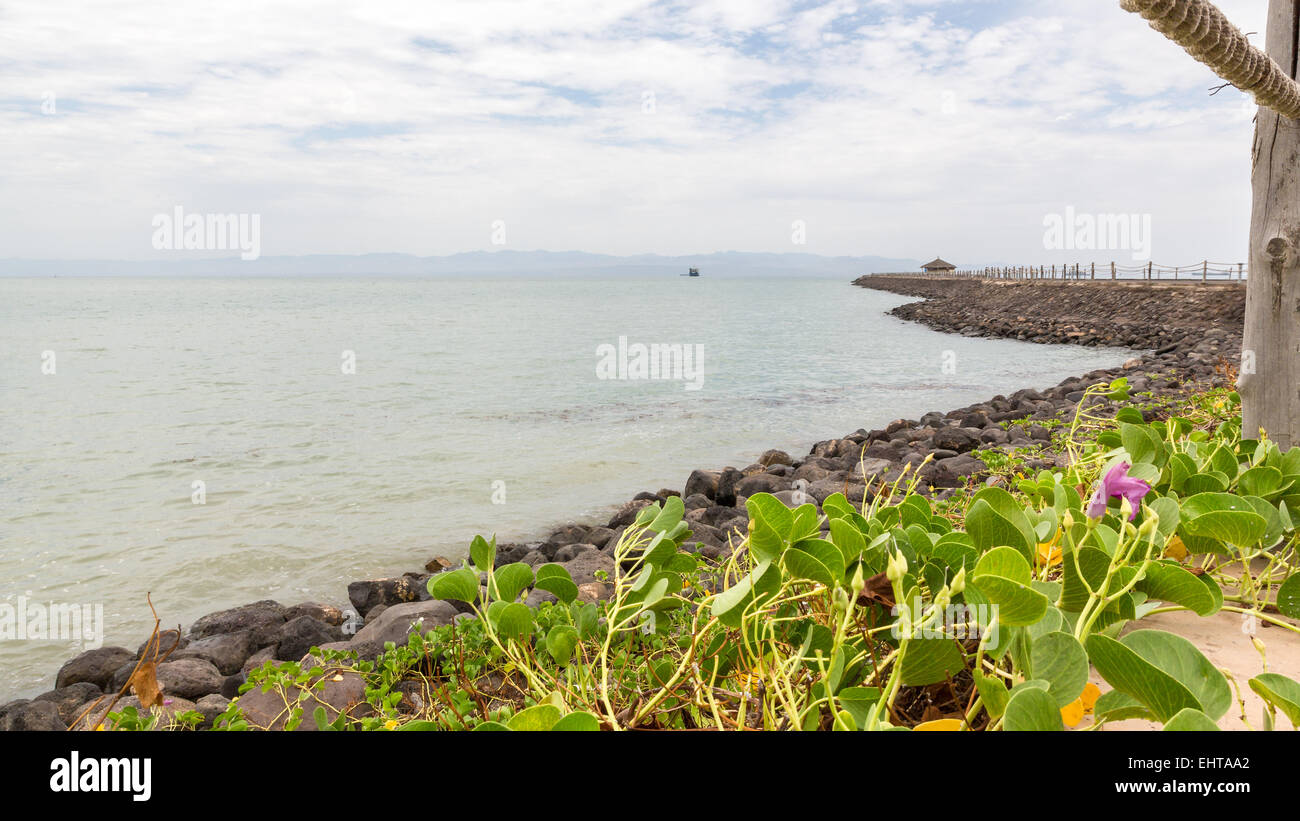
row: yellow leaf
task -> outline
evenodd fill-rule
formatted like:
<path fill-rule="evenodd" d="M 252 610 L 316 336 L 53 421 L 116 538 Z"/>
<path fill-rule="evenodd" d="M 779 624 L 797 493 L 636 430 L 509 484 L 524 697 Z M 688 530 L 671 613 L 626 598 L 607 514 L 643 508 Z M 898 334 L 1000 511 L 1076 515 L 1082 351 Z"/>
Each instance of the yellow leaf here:
<path fill-rule="evenodd" d="M 1096 703 L 1101 694 L 1099 688 L 1094 683 L 1087 683 L 1080 697 L 1070 704 L 1060 710 L 1063 722 L 1069 727 L 1075 727 L 1082 721 L 1085 716 L 1092 714 Z"/>
<path fill-rule="evenodd" d="M 914 731 L 960 731 L 963 724 L 962 720 L 956 719 L 940 719 L 923 723 L 913 727 Z"/>
<path fill-rule="evenodd" d="M 1092 714 L 1095 705 L 1101 695 L 1101 691 L 1096 684 L 1089 682 L 1085 687 L 1080 697 L 1082 703 L 1086 714 Z"/>
<path fill-rule="evenodd" d="M 1062 563 L 1062 551 L 1057 545 L 1062 535 L 1062 531 L 1058 530 L 1052 539 L 1048 542 L 1038 544 L 1037 553 L 1037 562 L 1039 566 L 1054 566 Z"/>
<path fill-rule="evenodd" d="M 1165 556 L 1171 558 L 1181 561 L 1187 558 L 1189 554 L 1187 549 L 1183 541 L 1178 535 L 1173 535 L 1167 543 L 1164 553 Z"/>

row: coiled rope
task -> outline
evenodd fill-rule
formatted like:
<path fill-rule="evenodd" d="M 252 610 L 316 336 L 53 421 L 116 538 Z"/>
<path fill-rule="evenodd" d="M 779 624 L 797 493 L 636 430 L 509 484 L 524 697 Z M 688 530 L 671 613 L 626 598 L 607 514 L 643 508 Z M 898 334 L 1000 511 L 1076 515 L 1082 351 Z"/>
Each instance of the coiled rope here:
<path fill-rule="evenodd" d="M 1239 89 L 1253 94 L 1257 103 L 1291 120 L 1300 119 L 1300 84 L 1266 54 L 1250 44 L 1246 37 L 1217 7 L 1207 0 L 1121 0 L 1120 5 L 1124 10 L 1141 15 L 1153 28 L 1181 46 L 1192 56 Z"/>

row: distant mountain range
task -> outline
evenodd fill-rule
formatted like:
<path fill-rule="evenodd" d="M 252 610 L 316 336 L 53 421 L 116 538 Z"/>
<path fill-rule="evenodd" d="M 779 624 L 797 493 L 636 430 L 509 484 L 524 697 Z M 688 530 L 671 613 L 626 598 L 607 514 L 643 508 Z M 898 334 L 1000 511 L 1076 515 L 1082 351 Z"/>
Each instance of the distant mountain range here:
<path fill-rule="evenodd" d="M 830 257 L 804 253 L 763 253 L 729 252 L 676 256 L 653 255 L 617 256 L 576 252 L 522 251 L 501 250 L 426 257 L 393 253 L 346 255 L 266 256 L 246 262 L 235 256 L 211 259 L 178 258 L 137 261 L 111 260 L 44 260 L 0 259 L 0 276 L 163 276 L 186 277 L 215 276 L 565 276 L 589 277 L 624 276 L 665 276 L 686 274 L 689 268 L 699 268 L 703 277 L 780 277 L 852 278 L 869 273 L 919 270 L 919 261 L 872 256 Z"/>

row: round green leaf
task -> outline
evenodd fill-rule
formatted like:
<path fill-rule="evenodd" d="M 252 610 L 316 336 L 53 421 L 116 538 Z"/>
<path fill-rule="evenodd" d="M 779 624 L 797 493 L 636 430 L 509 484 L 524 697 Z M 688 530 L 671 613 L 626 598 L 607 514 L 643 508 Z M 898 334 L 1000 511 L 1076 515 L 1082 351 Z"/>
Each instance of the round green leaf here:
<path fill-rule="evenodd" d="M 544 703 L 530 707 L 514 715 L 507 723 L 510 730 L 517 731 L 550 731 L 562 717 L 560 709 L 551 704 Z"/>
<path fill-rule="evenodd" d="M 480 589 L 479 578 L 476 572 L 464 567 L 454 571 L 447 571 L 431 576 L 427 584 L 430 595 L 437 599 L 444 600 L 457 600 L 473 604 L 477 601 Z"/>
<path fill-rule="evenodd" d="M 506 637 L 521 640 L 526 636 L 530 634 L 533 628 L 532 611 L 526 605 L 516 602 L 512 602 L 499 609 L 496 619 L 497 630 Z"/>
<path fill-rule="evenodd" d="M 579 641 L 579 633 L 574 627 L 567 625 L 557 625 L 550 630 L 545 639 L 545 645 L 548 652 L 560 666 L 568 666 Z"/>
<path fill-rule="evenodd" d="M 600 724 L 597 717 L 587 712 L 574 712 L 566 715 L 552 726 L 551 731 L 556 732 L 589 731 L 600 731 Z"/>
<path fill-rule="evenodd" d="M 1184 708 L 1166 723 L 1163 728 L 1164 731 L 1203 732 L 1210 731 L 1218 731 L 1219 729 L 1215 722 L 1202 712 L 1191 708 Z"/>
<path fill-rule="evenodd" d="M 1266 673 L 1249 680 L 1249 684 L 1252 690 L 1267 702 L 1283 712 L 1288 717 L 1294 729 L 1300 729 L 1300 683 L 1280 674 Z"/>
<path fill-rule="evenodd" d="M 1032 678 L 1048 681 L 1050 694 L 1059 708 L 1064 707 L 1077 699 L 1083 691 L 1089 677 L 1089 661 L 1083 647 L 1073 635 L 1063 632 L 1052 632 L 1033 640 L 1030 653 Z"/>
<path fill-rule="evenodd" d="M 1089 635 L 1086 645 L 1089 659 L 1108 683 L 1148 708 L 1158 721 L 1168 721 L 1185 708 L 1200 710 L 1215 720 L 1225 714 L 1233 699 L 1226 679 L 1191 642 L 1174 634 L 1155 630 L 1140 630 L 1129 634 L 1120 642 L 1100 634 Z"/>
<path fill-rule="evenodd" d="M 1280 613 L 1290 618 L 1300 619 L 1300 572 L 1296 572 L 1285 580 L 1278 590 L 1277 594 L 1276 605 Z"/>
<path fill-rule="evenodd" d="M 496 598 L 502 601 L 511 602 L 516 601 L 524 590 L 533 584 L 534 578 L 532 568 L 524 563 L 518 562 L 497 569 L 491 577 L 495 587 Z"/>
<path fill-rule="evenodd" d="M 1003 723 L 1004 729 L 1015 732 L 1028 731 L 1062 731 L 1064 727 L 1059 706 L 1047 691 L 1032 687 L 1016 690 L 1007 703 Z"/>

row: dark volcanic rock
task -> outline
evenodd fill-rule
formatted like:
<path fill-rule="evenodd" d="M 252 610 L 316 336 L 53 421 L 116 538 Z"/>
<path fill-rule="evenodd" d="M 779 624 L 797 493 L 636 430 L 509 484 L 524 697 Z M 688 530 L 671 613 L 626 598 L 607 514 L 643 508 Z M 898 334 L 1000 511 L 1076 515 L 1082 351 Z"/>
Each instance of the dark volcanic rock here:
<path fill-rule="evenodd" d="M 631 525 L 635 520 L 641 509 L 652 503 L 644 499 L 639 501 L 634 500 L 629 502 L 621 507 L 611 518 L 607 524 L 607 528 L 614 529 Z"/>
<path fill-rule="evenodd" d="M 684 487 L 683 496 L 688 497 L 697 494 L 701 494 L 711 499 L 716 495 L 720 475 L 720 471 L 696 470 L 690 474 Z"/>
<path fill-rule="evenodd" d="M 751 496 L 757 493 L 776 493 L 790 488 L 791 481 L 768 473 L 763 473 L 743 478 L 735 486 L 736 496 Z"/>
<path fill-rule="evenodd" d="M 577 525 L 570 524 L 563 527 L 551 535 L 548 542 L 561 546 L 583 542 L 586 540 L 587 532 L 588 529 Z M 653 493 L 650 497 L 654 498 Z"/>
<path fill-rule="evenodd" d="M 165 694 L 192 700 L 213 693 L 220 692 L 225 677 L 211 663 L 201 659 L 183 659 L 165 662 L 158 667 L 157 676 Z"/>
<path fill-rule="evenodd" d="M 304 602 L 287 609 L 285 613 L 286 622 L 302 616 L 309 616 L 327 624 L 340 627 L 345 621 L 345 614 L 338 608 L 331 605 L 314 602 Z"/>
<path fill-rule="evenodd" d="M 103 695 L 101 688 L 89 682 L 81 682 L 62 688 L 42 693 L 34 698 L 32 702 L 47 702 L 54 704 L 64 725 L 70 725 L 87 703 Z"/>
<path fill-rule="evenodd" d="M 212 636 L 239 632 L 247 630 L 256 631 L 261 628 L 277 626 L 285 621 L 285 608 L 275 601 L 265 600 L 211 614 L 198 619 L 190 628 L 189 633 L 192 639 L 206 638 Z"/>
<path fill-rule="evenodd" d="M 327 624 L 309 616 L 304 615 L 283 624 L 277 632 L 277 657 L 286 660 L 296 660 L 307 654 L 313 646 L 317 646 L 344 639 L 342 632 L 338 627 Z M 391 605 L 388 610 L 394 609 Z"/>
<path fill-rule="evenodd" d="M 176 629 L 159 630 L 156 646 L 157 657 L 161 657 L 174 648 L 178 651 L 188 645 L 190 640 L 184 636 L 179 634 Z M 137 658 L 144 656 L 148 650 L 150 659 L 154 658 L 155 650 L 150 648 L 153 644 L 153 637 L 144 640 L 140 645 L 136 653 Z"/>
<path fill-rule="evenodd" d="M 736 484 L 745 477 L 741 472 L 732 467 L 727 467 L 720 474 L 714 499 L 719 506 L 730 507 L 735 506 L 737 497 Z"/>
<path fill-rule="evenodd" d="M 391 605 L 430 599 L 427 589 L 413 581 L 409 576 L 392 578 L 354 581 L 348 585 L 348 598 L 358 613 L 367 614 L 379 605 Z"/>
<path fill-rule="evenodd" d="M 950 427 L 941 429 L 935 432 L 932 442 L 935 448 L 947 449 L 960 453 L 964 453 L 974 449 L 979 445 L 978 435 L 959 427 Z"/>
<path fill-rule="evenodd" d="M 107 687 L 115 671 L 124 664 L 135 661 L 136 655 L 123 647 L 104 647 L 84 652 L 65 663 L 57 673 L 55 688 L 59 689 L 81 682 L 91 682 L 102 689 Z"/>
<path fill-rule="evenodd" d="M 614 574 L 614 560 L 611 554 L 604 551 L 589 551 L 581 554 L 569 561 L 561 564 L 569 573 L 575 584 L 580 585 L 601 580 L 594 575 L 602 570 L 611 579 Z"/>
<path fill-rule="evenodd" d="M 458 611 L 449 603 L 444 601 L 426 601 L 391 606 L 378 618 L 370 622 L 352 638 L 350 644 L 373 642 L 381 646 L 386 642 L 392 641 L 400 645 L 405 643 L 410 632 L 415 631 L 424 633 L 451 622 Z"/>
<path fill-rule="evenodd" d="M 171 655 L 168 660 L 177 660 L 185 658 L 196 658 L 209 661 L 224 675 L 230 675 L 239 671 L 255 649 L 251 630 L 237 633 L 218 635 L 189 642 L 187 646 Z"/>
<path fill-rule="evenodd" d="M 20 732 L 25 731 L 48 732 L 65 731 L 68 725 L 62 719 L 57 705 L 50 701 L 33 700 L 20 704 L 5 712 L 3 719 L 0 719 L 0 731 Z"/>
<path fill-rule="evenodd" d="M 344 672 L 337 679 L 328 673 L 318 680 L 309 681 L 303 689 L 311 689 L 309 702 L 324 709 L 327 722 L 332 722 L 343 711 L 354 717 L 370 715 L 373 711 L 365 701 L 366 681 L 354 672 Z M 258 687 L 239 697 L 237 704 L 252 728 L 270 730 L 283 730 L 291 717 L 286 704 L 286 696 L 275 689 L 265 694 Z M 303 731 L 317 731 L 318 727 L 312 715 L 305 711 L 303 719 L 296 729 Z M 300 696 L 292 687 L 287 699 L 295 704 Z M 407 607 L 412 605 L 398 605 L 395 607 Z"/>

